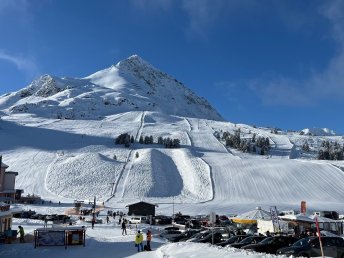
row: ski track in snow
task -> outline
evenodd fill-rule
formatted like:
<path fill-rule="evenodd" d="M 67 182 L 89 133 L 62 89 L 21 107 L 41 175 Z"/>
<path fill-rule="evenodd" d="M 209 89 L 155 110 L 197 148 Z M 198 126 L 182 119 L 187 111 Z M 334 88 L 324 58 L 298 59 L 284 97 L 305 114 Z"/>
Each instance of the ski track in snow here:
<path fill-rule="evenodd" d="M 239 211 L 247 211 L 258 205 L 264 207 L 275 205 L 288 209 L 298 207 L 301 200 L 306 200 L 309 209 L 323 208 L 344 210 L 342 200 L 344 185 L 343 161 L 322 161 L 299 158 L 302 153 L 298 150 L 306 138 L 313 149 L 321 144 L 324 137 L 301 136 L 294 134 L 271 134 L 268 130 L 251 128 L 233 124 L 208 120 L 164 115 L 160 113 L 136 111 L 110 116 L 101 121 L 88 120 L 84 121 L 61 120 L 56 122 L 42 118 L 33 118 L 26 115 L 6 117 L 2 118 L 0 134 L 3 143 L 1 149 L 4 163 L 10 165 L 10 170 L 19 172 L 16 183 L 18 189 L 23 188 L 26 194 L 37 194 L 48 200 L 73 202 L 75 196 L 87 199 L 96 195 L 99 200 L 109 200 L 108 205 L 114 207 L 122 207 L 131 202 L 142 200 L 159 203 L 160 212 L 172 209 L 171 199 L 175 197 L 176 210 L 196 214 L 212 211 L 228 213 L 232 209 Z M 226 130 L 231 132 L 240 127 L 245 134 L 250 130 L 258 135 L 269 137 L 285 155 L 278 155 L 268 159 L 261 155 L 229 153 L 225 147 L 214 135 L 214 131 Z M 159 136 L 181 139 L 181 149 L 166 149 L 156 144 L 150 145 L 132 144 L 131 149 L 114 145 L 114 138 L 125 132 L 135 136 L 137 142 L 140 136 L 153 135 L 156 142 Z M 330 136 L 334 140 L 342 140 L 341 137 Z M 113 155 L 117 155 L 117 160 L 113 160 Z M 137 151 L 140 158 L 134 157 Z M 288 159 L 287 150 L 292 159 Z M 112 189 L 110 184 L 116 182 Z M 111 189 L 114 193 L 111 197 Z"/>
<path fill-rule="evenodd" d="M 118 199 L 119 202 L 120 200 L 124 198 L 126 182 L 128 181 L 129 176 L 134 158 L 134 151 L 135 150 L 131 149 L 128 154 L 128 156 L 126 160 L 126 163 L 121 172 L 118 180 L 115 184 L 113 196 L 107 201 L 111 201 L 109 200 L 114 201 L 110 199 Z M 138 142 L 141 135 L 144 124 L 144 122 L 145 112 L 142 112 L 140 120 L 139 128 L 138 129 L 135 138 L 135 142 Z"/>

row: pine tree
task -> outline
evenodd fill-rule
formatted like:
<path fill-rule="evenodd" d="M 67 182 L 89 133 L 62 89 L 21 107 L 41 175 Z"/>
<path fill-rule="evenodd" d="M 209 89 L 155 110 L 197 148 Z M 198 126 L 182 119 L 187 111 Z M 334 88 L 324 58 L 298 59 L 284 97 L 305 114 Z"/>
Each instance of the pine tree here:
<path fill-rule="evenodd" d="M 143 136 L 141 134 L 139 141 L 140 144 L 143 144 L 144 143 Z"/>

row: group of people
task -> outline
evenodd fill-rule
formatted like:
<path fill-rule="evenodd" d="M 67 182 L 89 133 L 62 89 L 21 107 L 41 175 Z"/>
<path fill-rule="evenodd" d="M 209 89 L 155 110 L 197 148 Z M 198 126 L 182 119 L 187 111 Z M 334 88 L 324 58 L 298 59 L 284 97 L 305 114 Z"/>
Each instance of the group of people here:
<path fill-rule="evenodd" d="M 151 251 L 151 248 L 150 243 L 152 239 L 152 234 L 150 230 L 147 231 L 146 236 L 146 244 L 143 248 L 143 235 L 139 229 L 135 237 L 135 245 L 137 248 L 138 252 L 143 251 Z"/>
<path fill-rule="evenodd" d="M 13 229 L 12 231 L 11 227 L 7 230 L 5 231 L 5 235 L 8 243 L 11 243 L 12 239 L 12 237 L 17 237 L 15 236 L 19 234 L 20 238 L 20 243 L 24 243 L 25 242 L 24 240 L 24 236 L 25 234 L 24 229 L 23 227 L 19 225 L 18 227 L 19 229 L 16 233 L 16 230 L 14 230 L 14 235 L 13 233 Z"/>

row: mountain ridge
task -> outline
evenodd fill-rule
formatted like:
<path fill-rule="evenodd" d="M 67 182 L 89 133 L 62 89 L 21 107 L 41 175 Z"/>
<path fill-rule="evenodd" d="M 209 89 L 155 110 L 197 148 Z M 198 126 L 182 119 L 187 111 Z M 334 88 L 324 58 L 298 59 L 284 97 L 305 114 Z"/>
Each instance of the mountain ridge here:
<path fill-rule="evenodd" d="M 0 110 L 6 113 L 31 113 L 39 117 L 74 119 L 102 119 L 106 116 L 129 111 L 157 111 L 172 115 L 185 116 L 224 121 L 221 116 L 205 99 L 198 96 L 179 81 L 154 67 L 136 54 L 108 68 L 96 72 L 84 78 L 59 77 L 51 75 L 43 75 L 24 88 L 16 92 L 0 96 Z"/>

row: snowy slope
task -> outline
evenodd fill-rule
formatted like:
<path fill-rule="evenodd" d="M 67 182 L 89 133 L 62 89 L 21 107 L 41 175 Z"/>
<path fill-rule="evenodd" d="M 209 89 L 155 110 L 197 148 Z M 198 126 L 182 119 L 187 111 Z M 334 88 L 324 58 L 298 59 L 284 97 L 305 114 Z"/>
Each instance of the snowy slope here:
<path fill-rule="evenodd" d="M 106 69 L 97 72 L 84 78 L 60 78 L 50 75 L 44 75 L 20 91 L 0 96 L 0 110 L 8 114 L 30 113 L 40 117 L 74 119 L 89 119 L 98 120 L 110 115 L 131 111 L 157 111 L 165 114 L 222 120 L 221 116 L 217 112 L 204 98 L 199 97 L 180 82 L 155 68 L 138 56 L 134 55 Z"/>
<path fill-rule="evenodd" d="M 72 202 L 76 199 L 89 200 L 95 196 L 110 206 L 124 208 L 126 204 L 141 200 L 158 203 L 163 211 L 172 210 L 172 202 L 178 204 L 178 208 L 186 212 L 203 213 L 212 211 L 227 212 L 231 209 L 237 211 L 247 211 L 258 205 L 265 207 L 275 205 L 287 208 L 297 208 L 301 200 L 306 200 L 309 207 L 316 209 L 323 208 L 344 210 L 342 199 L 344 195 L 344 161 L 318 161 L 317 154 L 323 141 L 337 142 L 343 147 L 344 140 L 342 136 L 332 135 L 328 136 L 252 127 L 247 125 L 224 122 L 215 110 L 203 99 L 198 97 L 181 83 L 155 68 L 136 55 L 108 68 L 81 79 L 71 78 L 61 78 L 45 75 L 20 91 L 0 96 L 0 152 L 9 169 L 18 172 L 17 187 L 24 189 L 25 194 L 38 194 L 48 200 Z M 243 152 L 226 146 L 221 136 L 224 132 L 234 133 L 240 129 L 240 138 L 248 140 L 255 136 L 267 139 L 271 147 L 269 153 L 264 155 Z M 180 149 L 167 149 L 161 144 L 157 144 L 158 137 L 180 139 Z M 135 141 L 129 148 L 115 144 L 115 138 L 124 133 L 132 135 Z M 140 137 L 152 136 L 155 143 L 147 145 L 139 143 Z M 305 152 L 302 147 L 306 141 L 311 148 Z"/>
<path fill-rule="evenodd" d="M 29 115 L 20 115 L 4 116 L 0 122 L 0 136 L 2 143 L 0 147 L 4 162 L 9 165 L 10 170 L 18 171 L 17 187 L 25 189 L 25 193 L 38 194 L 46 199 L 59 200 L 71 202 L 76 198 L 88 200 L 95 196 L 104 201 L 111 207 L 122 207 L 134 201 L 143 200 L 159 203 L 160 212 L 172 211 L 172 197 L 180 211 L 196 214 L 216 211 L 226 213 L 250 210 L 258 205 L 267 208 L 271 205 L 286 208 L 297 208 L 301 200 L 306 200 L 310 209 L 326 208 L 344 211 L 342 202 L 344 183 L 343 161 L 318 161 L 311 157 L 306 158 L 301 156 L 290 159 L 277 154 L 280 148 L 294 148 L 288 145 L 288 138 L 298 147 L 305 137 L 315 142 L 320 141 L 319 137 L 287 133 L 271 134 L 267 128 L 251 128 L 247 126 L 209 120 L 171 116 L 155 112 L 127 112 L 106 117 L 102 120 L 66 120 L 34 118 Z M 214 136 L 214 132 L 220 129 L 232 131 L 240 127 L 244 131 L 251 131 L 271 138 L 273 143 L 271 155 L 238 154 L 238 151 L 226 147 Z M 119 134 L 127 132 L 138 140 L 141 135 L 154 135 L 155 142 L 158 136 L 181 137 L 181 149 L 165 149 L 162 145 L 154 144 L 147 145 L 136 142 L 129 148 L 114 144 L 114 140 Z M 332 140 L 343 141 L 341 137 L 331 137 Z"/>

